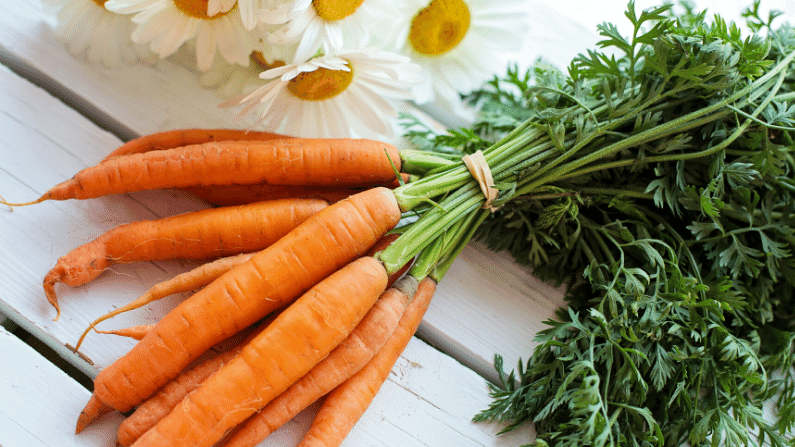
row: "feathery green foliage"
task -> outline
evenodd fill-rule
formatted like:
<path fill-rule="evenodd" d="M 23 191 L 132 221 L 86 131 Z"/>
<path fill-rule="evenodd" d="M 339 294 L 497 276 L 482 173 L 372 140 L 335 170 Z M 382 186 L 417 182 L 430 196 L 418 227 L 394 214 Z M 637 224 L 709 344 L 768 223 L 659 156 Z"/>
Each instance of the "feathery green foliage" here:
<path fill-rule="evenodd" d="M 506 431 L 526 422 L 534 423 L 538 437 L 531 445 L 590 446 L 795 445 L 795 374 L 795 158 L 795 31 L 786 24 L 775 28 L 776 12 L 761 18 L 758 1 L 743 14 L 753 34 L 746 36 L 737 25 L 689 9 L 675 16 L 672 4 L 637 12 L 632 2 L 625 13 L 632 33 L 624 37 L 614 24 L 601 24 L 599 47 L 575 58 L 565 73 L 540 61 L 525 74 L 513 67 L 469 97 L 482 113 L 473 127 L 438 135 L 406 116 L 406 134 L 421 152 L 452 158 L 481 149 L 487 154 L 500 190 L 497 213 L 479 212 L 472 231 L 493 250 L 506 250 L 543 279 L 567 286 L 569 307 L 536 336 L 538 347 L 508 374 L 499 355 L 494 359 L 501 381 L 491 385 L 492 404 L 474 419 L 509 423 Z M 444 212 L 459 209 L 445 204 L 462 192 L 424 196 Z M 765 420 L 763 403 L 774 402 L 776 419 Z"/>

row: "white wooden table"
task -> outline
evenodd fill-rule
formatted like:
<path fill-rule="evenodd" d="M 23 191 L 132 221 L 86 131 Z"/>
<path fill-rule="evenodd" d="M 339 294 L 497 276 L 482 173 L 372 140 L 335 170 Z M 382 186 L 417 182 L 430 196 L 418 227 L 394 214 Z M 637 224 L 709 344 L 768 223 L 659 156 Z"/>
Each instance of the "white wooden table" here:
<path fill-rule="evenodd" d="M 192 127 L 243 127 L 247 124 L 234 119 L 236 111 L 218 108 L 215 94 L 198 86 L 195 74 L 173 57 L 155 64 L 106 69 L 72 58 L 52 32 L 53 18 L 42 12 L 38 0 L 4 0 L 0 24 L 0 195 L 12 201 L 31 199 L 86 166 L 94 164 L 128 138 L 163 130 Z M 541 283 L 506 257 L 473 244 L 467 248 L 440 285 L 418 335 L 409 346 L 368 412 L 346 441 L 347 446 L 511 446 L 529 442 L 534 434 L 531 426 L 497 437 L 497 425 L 471 422 L 470 418 L 489 404 L 486 380 L 494 377 L 491 363 L 495 353 L 503 354 L 509 367 L 531 354 L 533 336 L 563 303 L 561 292 Z M 53 323 L 54 312 L 43 296 L 41 280 L 59 256 L 119 224 L 205 208 L 201 201 L 175 191 L 156 191 L 84 201 L 52 202 L 0 212 L 0 313 L 48 345 L 90 378 L 133 346 L 133 342 L 119 337 L 90 335 L 77 356 L 68 348 L 92 319 L 131 300 L 153 284 L 195 266 L 186 262 L 161 262 L 116 267 L 85 287 L 59 289 L 63 316 Z M 79 435 L 73 434 L 76 418 L 91 392 L 8 331 L 0 328 L 0 447 L 59 446 L 112 446 L 121 415 L 111 413 Z M 521 63 L 528 64 L 541 55 L 560 67 L 596 41 L 595 25 L 603 21 L 621 21 L 625 2 L 614 0 L 607 2 L 527 0 L 532 19 Z M 314 408 L 310 408 L 261 445 L 294 445 L 311 420 Z M 114 318 L 113 328 L 155 321 L 181 297 L 174 297 L 143 310 Z M 745 1 L 697 2 L 731 18 L 738 17 Z M 792 0 L 766 4 L 795 14 Z M 656 4 L 639 0 L 638 8 Z"/>

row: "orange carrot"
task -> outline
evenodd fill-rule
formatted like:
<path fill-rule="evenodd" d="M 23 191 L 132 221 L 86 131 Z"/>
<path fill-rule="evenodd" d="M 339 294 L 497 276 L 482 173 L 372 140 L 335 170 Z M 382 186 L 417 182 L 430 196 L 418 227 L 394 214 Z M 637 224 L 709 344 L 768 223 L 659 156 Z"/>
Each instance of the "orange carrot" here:
<path fill-rule="evenodd" d="M 418 292 L 406 310 L 398 327 L 384 346 L 367 365 L 352 377 L 328 394 L 324 400 L 313 422 L 298 447 L 338 447 L 367 409 L 382 385 L 388 377 L 392 368 L 416 331 L 427 309 L 435 290 L 436 282 L 427 277 L 420 284 Z"/>
<path fill-rule="evenodd" d="M 155 301 L 174 294 L 187 292 L 195 290 L 208 284 L 236 266 L 243 263 L 252 257 L 254 253 L 242 253 L 237 255 L 221 258 L 204 264 L 187 272 L 182 273 L 170 279 L 154 285 L 135 300 L 123 306 L 101 316 L 90 323 L 88 328 L 83 332 L 74 348 L 75 352 L 79 349 L 87 334 L 101 322 L 122 313 L 137 309 Z"/>
<path fill-rule="evenodd" d="M 283 311 L 267 328 L 244 347 L 242 351 L 186 397 L 164 418 L 132 444 L 136 447 L 177 446 L 211 447 L 230 429 L 264 406 L 310 370 L 344 340 L 358 324 L 385 289 L 388 277 L 383 263 L 372 257 L 361 257 L 325 278 Z"/>
<path fill-rule="evenodd" d="M 223 352 L 200 363 L 195 366 L 184 371 L 155 394 L 135 409 L 133 413 L 122 421 L 117 432 L 117 445 L 128 447 L 143 434 L 165 416 L 190 392 L 194 390 L 213 373 L 239 353 L 243 347 L 241 343 L 231 350 Z"/>
<path fill-rule="evenodd" d="M 253 447 L 308 406 L 346 380 L 364 366 L 383 345 L 398 325 L 406 307 L 417 291 L 417 282 L 412 276 L 407 276 L 385 292 L 358 325 L 342 343 L 298 381 L 235 429 L 232 436 L 227 438 L 215 447 Z"/>
<path fill-rule="evenodd" d="M 139 437 L 163 418 L 188 394 L 197 388 L 203 381 L 240 352 L 243 347 L 275 319 L 275 315 L 258 325 L 253 332 L 231 347 L 192 366 L 182 372 L 175 378 L 156 393 L 136 408 L 134 412 L 124 419 L 117 429 L 117 444 L 125 447 L 130 445 Z"/>
<path fill-rule="evenodd" d="M 53 187 L 38 199 L 25 203 L 11 203 L 0 201 L 3 205 L 16 206 L 28 205 L 48 200 L 88 199 L 107 195 L 146 190 L 201 185 L 220 185 L 265 183 L 273 185 L 331 186 L 336 185 L 352 186 L 385 183 L 395 178 L 395 168 L 400 169 L 399 151 L 392 145 L 367 139 L 307 139 L 291 138 L 265 141 L 222 141 L 142 153 L 115 158 L 78 172 L 73 178 Z"/>
<path fill-rule="evenodd" d="M 98 333 L 103 334 L 119 335 L 120 336 L 132 338 L 136 340 L 140 340 L 155 326 L 151 324 L 146 325 L 141 325 L 133 326 L 125 328 L 113 330 L 97 330 Z"/>
<path fill-rule="evenodd" d="M 244 204 L 262 200 L 269 200 L 289 198 L 312 198 L 324 200 L 334 203 L 360 191 L 351 187 L 339 186 L 307 186 L 285 185 L 271 185 L 259 183 L 247 185 L 201 185 L 182 188 L 210 204 L 220 206 L 228 206 Z"/>
<path fill-rule="evenodd" d="M 288 138 L 288 136 L 266 132 L 231 129 L 175 129 L 154 133 L 136 138 L 127 142 L 106 156 L 102 161 L 106 161 L 117 157 L 156 150 L 170 149 L 190 145 L 218 141 L 265 140 Z"/>
<path fill-rule="evenodd" d="M 270 246 L 254 255 L 250 260 L 234 268 L 202 289 L 168 313 L 146 337 L 139 342 L 123 357 L 101 371 L 94 382 L 94 393 L 78 419 L 77 432 L 81 431 L 105 408 L 110 407 L 123 412 L 140 403 L 178 374 L 192 361 L 211 346 L 277 309 L 281 308 L 322 279 L 363 254 L 400 220 L 401 213 L 392 191 L 385 188 L 372 188 L 325 208 Z"/>
<path fill-rule="evenodd" d="M 271 185 L 260 183 L 255 184 L 237 185 L 199 185 L 182 188 L 210 204 L 218 206 L 227 206 L 245 204 L 260 200 L 270 200 L 284 198 L 318 198 L 333 203 L 361 191 L 362 187 L 333 186 Z M 401 172 L 400 180 L 394 179 L 386 184 L 368 186 L 384 186 L 393 189 L 400 185 L 400 181 L 407 182 L 410 176 Z"/>
<path fill-rule="evenodd" d="M 256 251 L 265 248 L 327 205 L 325 201 L 309 199 L 286 199 L 275 201 L 258 202 L 250 205 L 202 210 L 165 218 L 131 223 L 114 228 L 94 240 L 75 249 L 58 260 L 56 265 L 46 274 L 43 285 L 47 299 L 57 309 L 56 321 L 60 315 L 60 311 L 54 285 L 60 282 L 73 287 L 83 285 L 93 280 L 113 264 L 170 259 L 211 259 L 239 253 Z"/>

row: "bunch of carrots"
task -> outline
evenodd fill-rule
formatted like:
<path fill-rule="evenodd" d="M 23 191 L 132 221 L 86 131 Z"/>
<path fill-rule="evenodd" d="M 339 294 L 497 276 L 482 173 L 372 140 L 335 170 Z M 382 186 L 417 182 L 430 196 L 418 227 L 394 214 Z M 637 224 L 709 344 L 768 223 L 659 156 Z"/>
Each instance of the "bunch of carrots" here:
<path fill-rule="evenodd" d="M 467 241 L 443 238 L 431 248 L 436 262 L 419 262 L 416 247 L 400 245 L 402 229 L 430 205 L 419 200 L 413 207 L 400 202 L 396 191 L 410 184 L 408 174 L 401 169 L 407 157 L 390 144 L 364 139 L 302 139 L 267 133 L 230 130 L 189 129 L 152 134 L 126 143 L 96 165 L 86 168 L 30 203 L 4 203 L 15 207 L 51 200 L 83 199 L 160 188 L 185 188 L 217 206 L 200 211 L 119 226 L 62 256 L 42 281 L 46 297 L 61 316 L 56 291 L 60 284 L 75 287 L 92 281 L 113 264 L 172 259 L 202 259 L 207 263 L 157 285 L 128 305 L 94 320 L 75 346 L 102 321 L 174 293 L 196 291 L 153 325 L 107 331 L 139 340 L 130 351 L 100 372 L 94 381 L 93 395 L 77 419 L 77 433 L 111 410 L 129 414 L 118 429 L 117 442 L 123 446 L 254 446 L 309 405 L 323 398 L 319 412 L 300 446 L 339 446 L 370 403 L 417 328 L 444 272 Z M 249 334 L 231 349 L 209 356 L 215 346 L 244 332 Z M 456 164 L 448 159 L 423 159 L 415 166 L 444 166 Z M 398 256 L 380 259 L 390 249 L 398 249 Z"/>

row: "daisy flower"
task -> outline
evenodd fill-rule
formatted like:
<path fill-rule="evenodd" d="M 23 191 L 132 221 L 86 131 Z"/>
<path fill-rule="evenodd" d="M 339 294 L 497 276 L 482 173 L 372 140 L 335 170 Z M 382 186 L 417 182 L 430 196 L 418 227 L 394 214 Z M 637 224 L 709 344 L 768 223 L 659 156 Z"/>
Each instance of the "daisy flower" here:
<path fill-rule="evenodd" d="M 376 26 L 380 34 L 387 33 L 399 12 L 389 0 L 288 0 L 288 2 L 275 10 L 261 12 L 259 16 L 261 21 L 271 24 L 286 24 L 271 35 L 271 42 L 279 44 L 298 44 L 294 62 L 299 63 L 312 57 L 322 50 L 324 54 L 331 54 L 343 48 L 361 48 L 371 43 L 371 29 Z"/>
<path fill-rule="evenodd" d="M 336 54 L 317 57 L 305 62 L 271 69 L 261 73 L 260 78 L 269 81 L 248 95 L 226 102 L 221 106 L 244 105 L 241 116 L 255 111 L 259 116 L 257 123 L 269 131 L 304 137 L 334 137 L 338 138 L 392 136 L 394 129 L 391 119 L 397 116 L 395 101 L 413 99 L 410 89 L 421 80 L 420 69 L 406 57 L 370 47 L 365 49 L 342 51 Z"/>
<path fill-rule="evenodd" d="M 95 63 L 99 62 L 109 67 L 118 66 L 121 62 L 132 63 L 139 61 L 151 62 L 157 59 L 146 46 L 133 42 L 130 37 L 135 26 L 128 18 L 111 12 L 104 8 L 101 0 L 44 0 L 42 4 L 56 16 L 57 20 L 56 34 L 65 42 L 70 53 L 77 57 L 84 57 L 90 62 Z"/>
<path fill-rule="evenodd" d="M 264 7 L 263 0 L 207 0 L 207 14 L 211 17 L 229 10 L 233 8 L 237 3 L 237 8 L 240 14 L 241 20 L 246 30 L 253 30 L 257 25 L 257 20 L 256 11 Z M 276 0 L 266 0 L 271 4 Z"/>
<path fill-rule="evenodd" d="M 133 41 L 140 43 L 149 43 L 151 49 L 162 58 L 169 56 L 178 50 L 188 40 L 195 38 L 198 70 L 205 71 L 211 67 L 217 48 L 226 61 L 245 66 L 249 64 L 249 56 L 257 44 L 254 34 L 246 30 L 234 3 L 230 9 L 209 16 L 207 6 L 207 0 L 107 0 L 105 6 L 108 10 L 122 14 L 133 14 L 132 21 L 137 25 L 132 34 Z"/>
<path fill-rule="evenodd" d="M 292 46 L 263 45 L 262 51 L 253 51 L 250 57 L 251 62 L 247 67 L 227 62 L 221 57 L 216 55 L 214 63 L 208 71 L 199 74 L 199 82 L 202 87 L 215 90 L 218 95 L 225 99 L 231 98 L 258 87 L 262 84 L 259 74 L 264 71 L 286 65 L 292 58 L 296 47 Z"/>
<path fill-rule="evenodd" d="M 494 75 L 493 68 L 503 66 L 505 62 L 501 58 L 506 52 L 517 50 L 521 47 L 522 35 L 527 28 L 524 4 L 519 0 L 404 0 L 400 23 L 394 38 L 396 52 L 407 55 L 424 69 L 426 80 L 415 92 L 420 103 L 432 101 L 443 105 L 446 110 L 455 112 L 463 109 L 459 94 L 466 94 L 479 87 Z"/>

